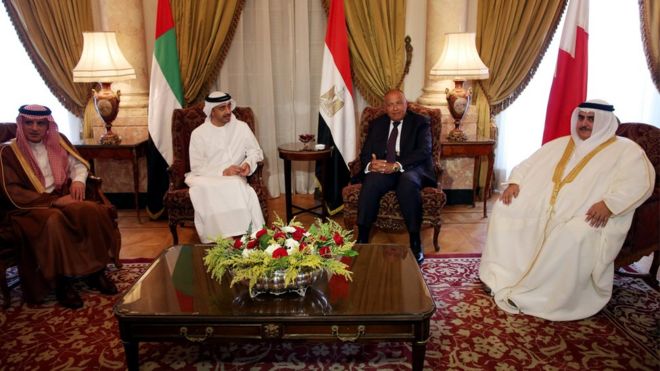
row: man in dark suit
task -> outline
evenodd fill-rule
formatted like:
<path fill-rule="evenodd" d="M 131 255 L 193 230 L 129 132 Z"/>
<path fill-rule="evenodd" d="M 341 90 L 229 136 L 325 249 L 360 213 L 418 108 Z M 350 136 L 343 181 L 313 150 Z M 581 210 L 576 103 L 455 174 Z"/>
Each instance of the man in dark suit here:
<path fill-rule="evenodd" d="M 407 101 L 401 90 L 391 90 L 383 97 L 387 114 L 377 118 L 370 122 L 369 130 L 360 154 L 362 185 L 358 203 L 358 243 L 367 243 L 371 226 L 376 219 L 381 197 L 389 191 L 395 190 L 409 234 L 411 250 L 420 266 L 424 259 L 423 250 L 421 244 L 420 231 L 422 219 L 422 210 L 421 191 L 423 187 L 435 185 L 436 181 L 432 160 L 432 142 L 429 118 L 407 110 Z"/>

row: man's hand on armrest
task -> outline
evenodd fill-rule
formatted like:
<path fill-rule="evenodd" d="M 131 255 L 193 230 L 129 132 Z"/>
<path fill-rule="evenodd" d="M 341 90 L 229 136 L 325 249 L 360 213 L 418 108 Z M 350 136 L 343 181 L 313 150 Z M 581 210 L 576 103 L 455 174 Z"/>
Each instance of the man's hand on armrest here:
<path fill-rule="evenodd" d="M 73 200 L 78 201 L 83 201 L 85 198 L 85 184 L 79 181 L 74 181 L 71 183 L 70 190 L 70 194 Z"/>

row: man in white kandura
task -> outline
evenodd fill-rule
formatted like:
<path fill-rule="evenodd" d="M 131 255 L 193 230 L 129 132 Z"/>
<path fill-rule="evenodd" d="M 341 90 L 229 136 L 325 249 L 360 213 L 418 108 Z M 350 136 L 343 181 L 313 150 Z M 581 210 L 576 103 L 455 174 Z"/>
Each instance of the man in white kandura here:
<path fill-rule="evenodd" d="M 262 227 L 265 223 L 256 192 L 247 182 L 246 177 L 254 172 L 257 167 L 257 162 L 263 160 L 263 153 L 252 131 L 246 123 L 237 119 L 232 112 L 236 104 L 229 94 L 221 92 L 212 92 L 205 100 L 204 112 L 208 115 L 206 121 L 191 133 L 189 152 L 191 170 L 186 176 L 186 183 L 190 188 L 189 192 L 195 212 L 195 226 L 200 239 L 204 243 L 211 242 L 221 236 L 227 237 L 244 234 L 251 224 L 253 229 Z"/>
<path fill-rule="evenodd" d="M 621 248 L 630 225 L 634 210 L 650 196 L 654 185 L 655 172 L 644 151 L 630 139 L 614 136 L 618 126 L 613 107 L 600 99 L 581 103 L 573 112 L 571 120 L 571 135 L 559 138 L 547 143 L 531 156 L 513 169 L 505 190 L 494 208 L 488 229 L 487 240 L 480 267 L 480 278 L 494 297 L 496 304 L 506 312 L 527 314 L 551 320 L 575 320 L 591 316 L 604 307 L 611 297 L 614 271 L 613 261 Z"/>

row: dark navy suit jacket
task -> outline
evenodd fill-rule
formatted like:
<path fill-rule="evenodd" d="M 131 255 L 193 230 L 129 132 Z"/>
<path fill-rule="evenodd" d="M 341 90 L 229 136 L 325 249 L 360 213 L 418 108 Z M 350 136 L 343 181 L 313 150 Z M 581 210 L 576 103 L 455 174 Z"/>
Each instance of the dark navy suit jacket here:
<path fill-rule="evenodd" d="M 400 152 L 395 156 L 405 172 L 414 171 L 421 177 L 423 186 L 435 186 L 437 182 L 432 159 L 432 141 L 429 118 L 408 110 L 399 129 L 400 141 Z M 387 151 L 387 143 L 389 132 L 390 118 L 385 114 L 371 121 L 366 139 L 360 153 L 361 169 L 359 175 L 360 181 L 364 176 L 365 166 L 371 161 L 372 152 L 379 159 L 385 159 Z"/>

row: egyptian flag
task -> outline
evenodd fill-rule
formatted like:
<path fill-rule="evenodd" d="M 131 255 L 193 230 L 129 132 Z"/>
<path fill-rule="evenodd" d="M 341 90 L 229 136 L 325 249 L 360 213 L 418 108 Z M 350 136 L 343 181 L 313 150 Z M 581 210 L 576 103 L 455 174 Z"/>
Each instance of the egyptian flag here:
<path fill-rule="evenodd" d="M 586 100 L 587 86 L 588 58 L 588 17 L 589 5 L 588 0 L 570 0 L 565 20 L 561 38 L 556 69 L 552 85 L 547 108 L 545 126 L 543 137 L 543 144 L 556 138 L 570 134 L 570 120 L 572 112 L 578 105 Z"/>
<path fill-rule="evenodd" d="M 163 196 L 167 190 L 169 181 L 166 168 L 173 163 L 171 125 L 173 110 L 183 106 L 184 96 L 180 74 L 175 29 L 169 0 L 158 0 L 154 50 L 151 72 L 148 116 L 149 144 L 147 160 L 148 174 L 148 198 L 147 211 L 152 219 L 157 219 L 163 213 Z"/>
<path fill-rule="evenodd" d="M 343 0 L 332 0 L 330 7 L 324 50 L 320 94 L 318 133 L 318 143 L 334 147 L 331 158 L 327 164 L 327 175 L 323 187 L 326 205 L 331 216 L 341 210 L 343 204 L 341 190 L 348 184 L 350 177 L 348 162 L 354 160 L 356 156 L 355 143 L 356 130 L 353 100 L 353 93 L 348 46 L 348 37 L 346 25 Z M 316 165 L 317 178 L 321 180 L 320 166 Z"/>

